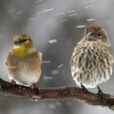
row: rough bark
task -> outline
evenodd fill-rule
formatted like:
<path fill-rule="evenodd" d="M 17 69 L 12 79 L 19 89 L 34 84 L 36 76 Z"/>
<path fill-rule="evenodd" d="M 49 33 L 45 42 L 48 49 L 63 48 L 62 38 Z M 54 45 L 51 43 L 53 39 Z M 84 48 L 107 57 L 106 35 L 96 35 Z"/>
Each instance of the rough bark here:
<path fill-rule="evenodd" d="M 74 87 L 63 87 L 53 88 L 55 87 L 51 88 L 41 88 L 39 91 L 31 88 L 29 87 L 27 87 L 20 85 L 15 84 L 14 86 L 10 83 L 5 81 L 0 78 L 0 91 L 4 93 L 20 97 L 27 100 L 34 101 L 56 100 L 61 100 L 74 99 L 78 99 L 83 102 L 85 102 L 91 105 L 96 105 L 110 108 L 110 109 L 114 110 L 114 96 L 100 92 L 101 93 L 92 93 L 88 91 L 86 91 L 80 88 Z"/>

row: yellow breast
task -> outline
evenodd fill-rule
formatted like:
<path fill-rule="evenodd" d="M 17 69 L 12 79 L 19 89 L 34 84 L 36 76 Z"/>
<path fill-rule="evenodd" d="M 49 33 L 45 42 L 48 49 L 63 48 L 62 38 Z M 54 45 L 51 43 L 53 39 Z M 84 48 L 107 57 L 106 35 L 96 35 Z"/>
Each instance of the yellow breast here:
<path fill-rule="evenodd" d="M 13 45 L 13 51 L 15 55 L 19 57 L 23 57 L 27 56 L 27 55 L 32 53 L 35 49 L 32 47 L 31 48 L 29 47 L 30 48 L 26 47 L 23 43 L 22 45 Z"/>
<path fill-rule="evenodd" d="M 13 51 L 17 56 L 21 57 L 26 56 L 26 50 L 24 45 L 13 45 Z"/>

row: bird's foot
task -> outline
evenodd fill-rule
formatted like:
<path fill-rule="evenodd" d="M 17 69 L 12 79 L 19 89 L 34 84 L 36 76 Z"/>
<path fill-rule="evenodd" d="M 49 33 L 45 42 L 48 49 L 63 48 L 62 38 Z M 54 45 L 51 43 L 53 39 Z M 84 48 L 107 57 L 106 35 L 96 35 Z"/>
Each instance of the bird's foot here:
<path fill-rule="evenodd" d="M 88 92 L 87 88 L 81 84 L 82 91 L 83 90 L 86 94 Z"/>
<path fill-rule="evenodd" d="M 99 86 L 97 86 L 98 92 L 98 94 L 103 94 L 103 93 Z"/>
<path fill-rule="evenodd" d="M 98 95 L 100 98 L 102 102 L 104 95 L 102 91 L 99 86 L 97 86 L 98 91 Z"/>
<path fill-rule="evenodd" d="M 14 86 L 16 83 L 16 81 L 12 80 L 11 79 L 11 84 Z"/>
<path fill-rule="evenodd" d="M 34 83 L 33 84 L 33 89 L 37 90 L 39 93 L 40 87 L 38 86 Z"/>

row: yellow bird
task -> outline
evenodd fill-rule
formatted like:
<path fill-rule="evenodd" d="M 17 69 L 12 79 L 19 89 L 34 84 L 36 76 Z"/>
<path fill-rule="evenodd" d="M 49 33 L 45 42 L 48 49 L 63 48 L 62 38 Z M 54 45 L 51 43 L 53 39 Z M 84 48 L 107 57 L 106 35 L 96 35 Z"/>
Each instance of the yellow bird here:
<path fill-rule="evenodd" d="M 34 88 L 36 88 L 36 87 L 35 83 L 39 80 L 41 73 L 42 54 L 36 50 L 33 44 L 32 40 L 28 35 L 23 34 L 19 35 L 18 34 L 15 38 L 14 36 L 13 43 L 13 47 L 11 51 L 9 53 L 7 59 L 7 69 L 9 78 L 14 86 L 15 82 L 18 84 L 21 84 L 27 86 L 31 86 L 33 83 Z"/>

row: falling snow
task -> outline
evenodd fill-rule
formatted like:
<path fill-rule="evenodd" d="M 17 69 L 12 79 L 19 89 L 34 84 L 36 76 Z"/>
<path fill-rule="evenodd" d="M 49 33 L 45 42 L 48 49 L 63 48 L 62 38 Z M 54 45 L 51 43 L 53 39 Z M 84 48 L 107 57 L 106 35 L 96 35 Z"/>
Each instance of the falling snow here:
<path fill-rule="evenodd" d="M 50 44 L 57 43 L 57 40 L 55 39 L 50 40 L 48 41 Z"/>
<path fill-rule="evenodd" d="M 51 80 L 53 78 L 49 76 L 44 76 L 44 78 L 43 76 L 44 80 Z"/>
<path fill-rule="evenodd" d="M 51 73 L 53 75 L 55 75 L 59 73 L 59 70 L 55 69 L 56 70 L 52 70 Z"/>
<path fill-rule="evenodd" d="M 44 10 L 39 12 L 38 15 L 43 14 L 41 13 L 45 13 L 55 10 L 52 8 L 48 8 L 50 9 L 46 9 Z"/>
<path fill-rule="evenodd" d="M 42 63 L 44 64 L 48 64 L 52 62 L 49 60 L 43 60 Z"/>
<path fill-rule="evenodd" d="M 85 25 L 80 25 L 76 26 L 76 28 L 83 28 L 87 26 Z"/>
<path fill-rule="evenodd" d="M 59 16 L 66 14 L 65 13 L 65 12 L 61 12 L 54 15 Z"/>
<path fill-rule="evenodd" d="M 64 64 L 60 64 L 57 68 L 58 69 L 62 68 Z"/>
<path fill-rule="evenodd" d="M 97 19 L 93 19 L 91 18 L 86 20 L 88 21 L 88 22 L 96 20 Z"/>
<path fill-rule="evenodd" d="M 67 13 L 69 17 L 76 16 L 77 14 L 75 10 L 68 10 Z"/>

